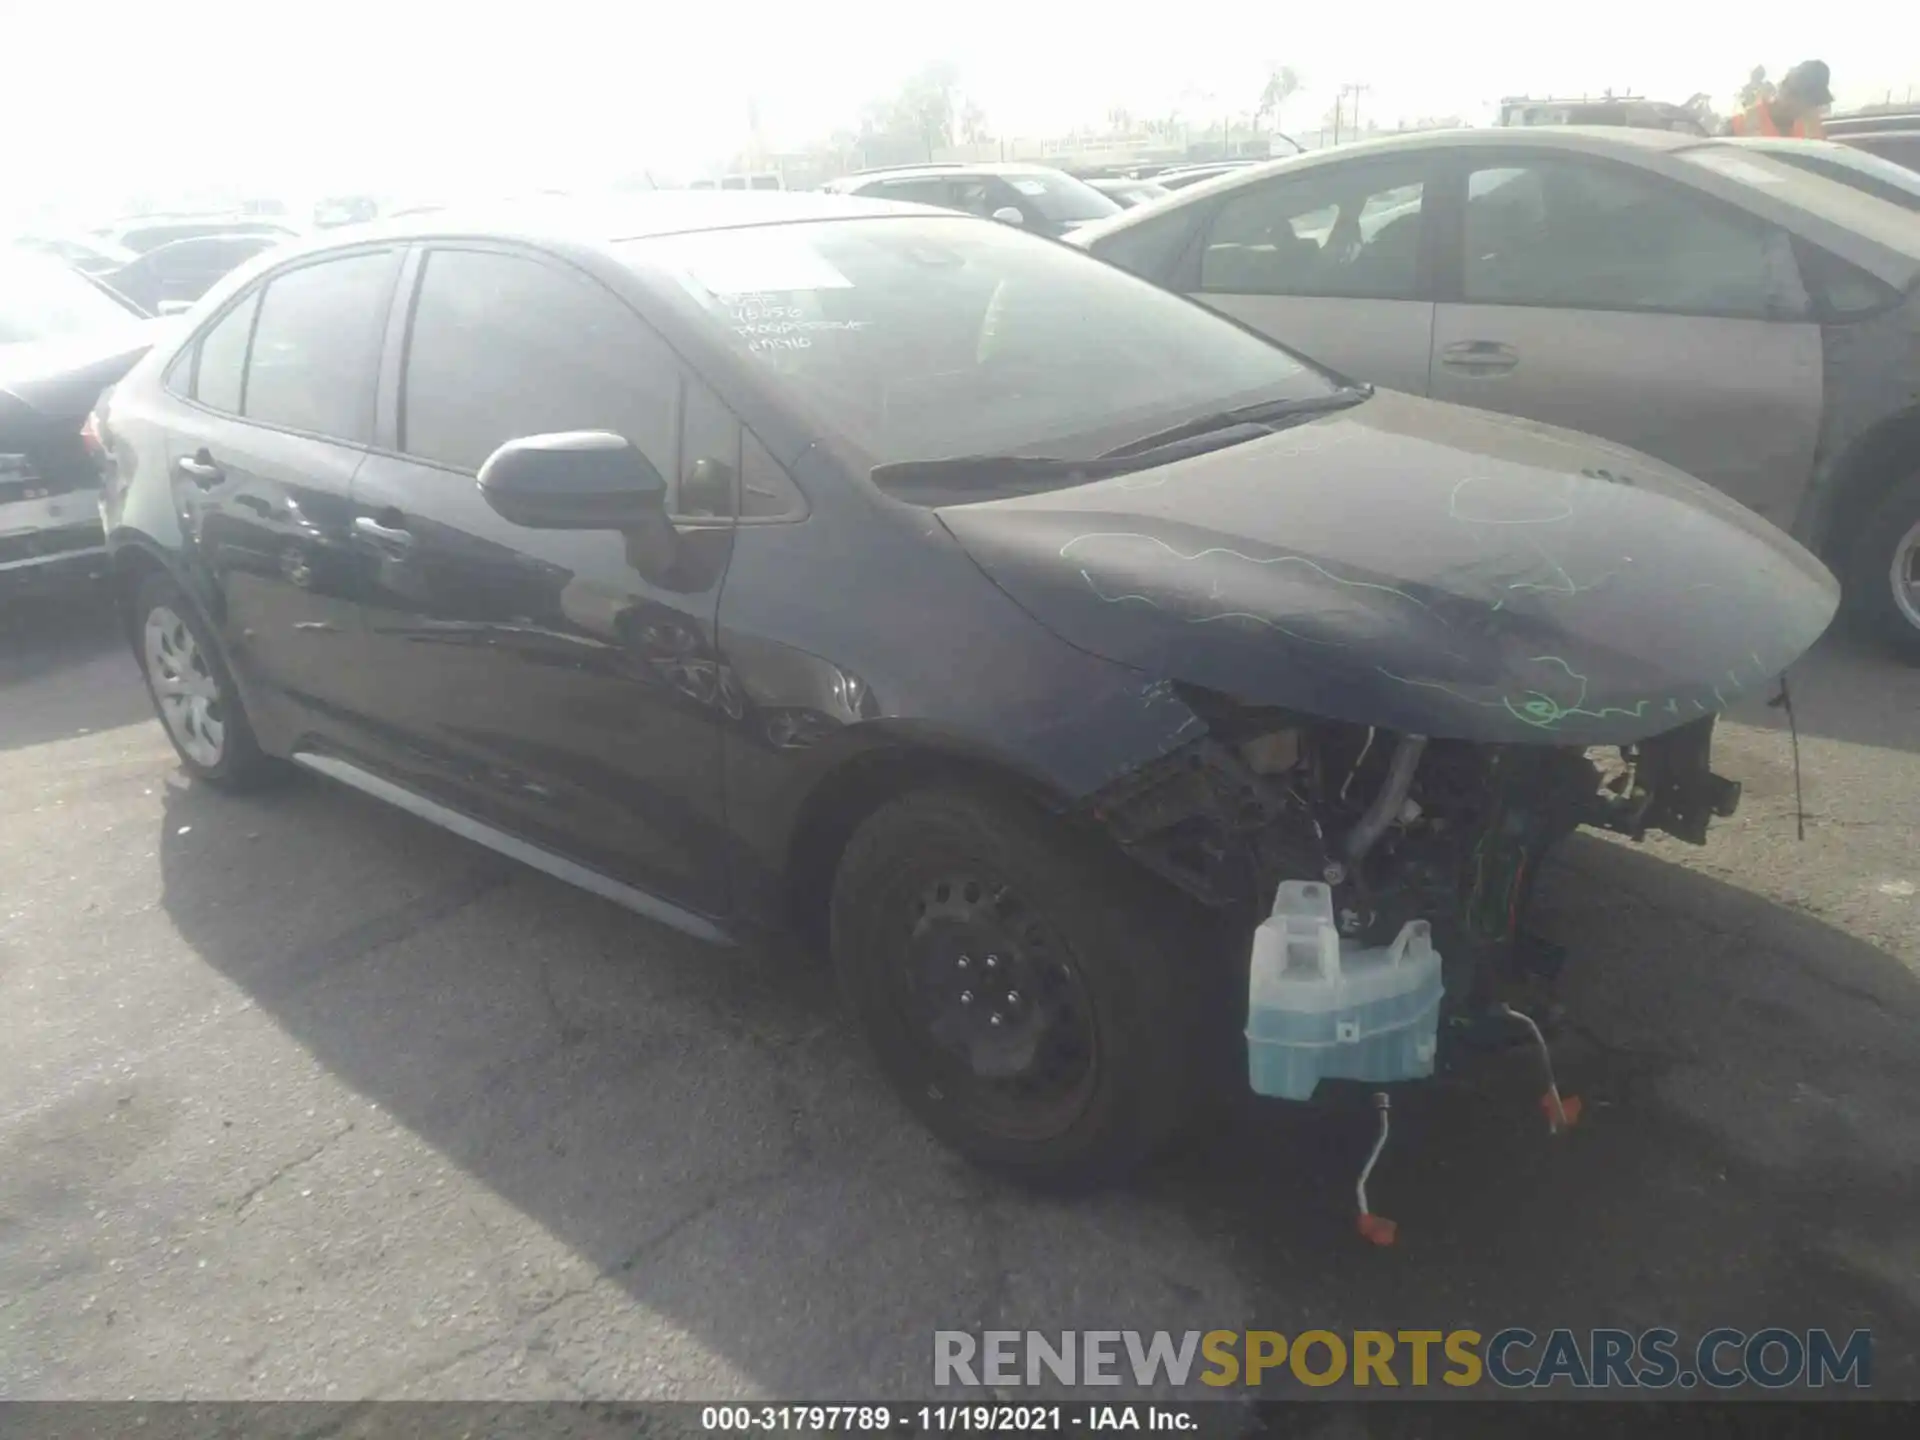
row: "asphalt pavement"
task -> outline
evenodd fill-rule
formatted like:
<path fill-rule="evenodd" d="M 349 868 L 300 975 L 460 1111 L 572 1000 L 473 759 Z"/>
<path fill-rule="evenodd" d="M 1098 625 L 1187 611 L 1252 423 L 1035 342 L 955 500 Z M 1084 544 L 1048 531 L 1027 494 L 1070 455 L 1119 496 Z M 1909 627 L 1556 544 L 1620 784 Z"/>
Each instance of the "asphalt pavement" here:
<path fill-rule="evenodd" d="M 1720 768 L 1746 784 L 1745 806 L 1705 847 L 1579 838 L 1545 879 L 1541 928 L 1574 946 L 1566 993 L 1575 1021 L 1556 1058 L 1585 1115 L 1573 1134 L 1549 1139 L 1524 1056 L 1405 1091 L 1373 1192 L 1401 1242 L 1376 1250 L 1355 1236 L 1351 1182 L 1373 1136 L 1363 1094 L 1311 1108 L 1252 1102 L 1222 1135 L 1122 1192 L 1073 1201 L 1039 1200 L 982 1176 L 936 1147 L 896 1106 L 853 1040 L 822 969 L 800 953 L 716 953 L 355 794 L 308 777 L 262 797 L 231 798 L 185 783 L 105 612 L 54 603 L 0 608 L 0 1398 L 826 1398 L 928 1395 L 934 1329 L 1630 1328 L 1872 1328 L 1876 1393 L 1920 1398 L 1920 1105 L 1920 845 L 1920 672 L 1834 637 L 1795 672 L 1807 838 L 1795 840 L 1793 764 L 1781 713 L 1750 700 L 1721 731 Z"/>

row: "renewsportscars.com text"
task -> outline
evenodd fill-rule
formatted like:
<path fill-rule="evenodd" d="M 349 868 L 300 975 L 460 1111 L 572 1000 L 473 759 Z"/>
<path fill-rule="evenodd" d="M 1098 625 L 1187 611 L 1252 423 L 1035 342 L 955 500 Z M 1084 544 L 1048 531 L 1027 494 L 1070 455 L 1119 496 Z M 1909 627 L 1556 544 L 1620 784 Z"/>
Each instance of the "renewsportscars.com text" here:
<path fill-rule="evenodd" d="M 1715 1328 L 1688 1344 L 1671 1328 L 1534 1331 L 1513 1326 L 1484 1335 L 1474 1330 L 1304 1331 L 1290 1336 L 1277 1331 L 937 1331 L 933 1340 L 933 1380 L 939 1386 L 1185 1386 L 1193 1382 L 1214 1387 L 1308 1386 L 1554 1388 L 1629 1390 L 1695 1388 L 1871 1387 L 1872 1332 L 1856 1329 L 1840 1339 L 1827 1330 Z"/>

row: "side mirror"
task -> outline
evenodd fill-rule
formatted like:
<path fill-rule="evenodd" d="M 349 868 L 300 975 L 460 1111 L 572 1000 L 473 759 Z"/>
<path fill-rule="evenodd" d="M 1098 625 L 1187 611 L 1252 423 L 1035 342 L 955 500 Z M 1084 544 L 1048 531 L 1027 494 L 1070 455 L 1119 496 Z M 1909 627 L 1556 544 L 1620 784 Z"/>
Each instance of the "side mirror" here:
<path fill-rule="evenodd" d="M 537 529 L 618 530 L 638 526 L 665 515 L 666 483 L 656 468 L 629 440 L 610 432 L 586 431 L 529 436 L 509 441 L 488 457 L 477 478 L 482 494 L 495 511 L 514 524 Z"/>
<path fill-rule="evenodd" d="M 1024 224 L 1025 217 L 1020 209 L 1014 206 L 1003 206 L 991 212 L 990 218 L 995 221 L 1018 226 Z"/>

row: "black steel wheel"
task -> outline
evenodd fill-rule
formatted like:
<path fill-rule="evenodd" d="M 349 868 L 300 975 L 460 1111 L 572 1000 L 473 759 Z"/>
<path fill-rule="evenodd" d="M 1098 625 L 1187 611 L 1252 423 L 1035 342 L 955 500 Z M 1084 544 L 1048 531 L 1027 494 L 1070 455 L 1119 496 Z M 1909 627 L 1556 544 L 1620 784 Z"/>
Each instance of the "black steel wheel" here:
<path fill-rule="evenodd" d="M 984 1166 L 1044 1186 L 1078 1186 L 1116 1179 L 1166 1146 L 1195 1098 L 1195 998 L 1207 989 L 1179 971 L 1211 962 L 1198 944 L 1181 955 L 1171 912 L 1147 899 L 1140 880 L 1043 815 L 1016 802 L 939 789 L 913 792 L 877 810 L 852 840 L 837 872 L 832 905 L 832 950 L 844 992 L 883 1069 L 906 1103 L 949 1145 Z"/>

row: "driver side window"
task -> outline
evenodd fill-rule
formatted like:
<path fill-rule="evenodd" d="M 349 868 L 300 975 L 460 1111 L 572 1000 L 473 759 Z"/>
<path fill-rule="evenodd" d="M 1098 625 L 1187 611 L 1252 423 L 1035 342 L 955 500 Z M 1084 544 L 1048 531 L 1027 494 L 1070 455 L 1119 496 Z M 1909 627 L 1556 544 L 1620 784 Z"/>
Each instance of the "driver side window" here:
<path fill-rule="evenodd" d="M 1200 258 L 1200 292 L 1217 294 L 1409 299 L 1419 298 L 1424 186 L 1421 170 L 1409 165 L 1335 165 L 1306 176 L 1283 178 L 1237 191 L 1220 205 Z"/>

